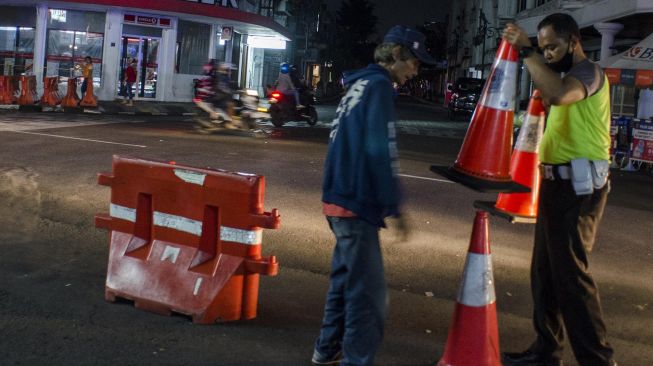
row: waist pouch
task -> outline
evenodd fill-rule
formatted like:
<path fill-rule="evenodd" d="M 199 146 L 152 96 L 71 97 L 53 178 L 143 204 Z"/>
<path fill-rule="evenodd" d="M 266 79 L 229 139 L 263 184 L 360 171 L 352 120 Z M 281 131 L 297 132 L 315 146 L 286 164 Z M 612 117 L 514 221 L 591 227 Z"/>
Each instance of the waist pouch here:
<path fill-rule="evenodd" d="M 586 158 L 579 158 L 571 161 L 571 179 L 573 187 L 577 195 L 583 195 L 592 194 L 594 190 L 603 188 L 607 182 L 609 174 L 609 161 L 605 160 L 590 160 Z"/>

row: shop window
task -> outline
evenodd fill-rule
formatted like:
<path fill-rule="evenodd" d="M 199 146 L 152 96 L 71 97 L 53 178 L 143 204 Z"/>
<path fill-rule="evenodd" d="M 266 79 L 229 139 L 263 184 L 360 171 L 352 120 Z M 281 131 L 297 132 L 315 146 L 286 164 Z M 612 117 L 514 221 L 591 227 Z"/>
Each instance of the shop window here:
<path fill-rule="evenodd" d="M 19 75 L 25 73 L 30 73 L 32 70 L 34 47 L 34 30 L 36 19 L 36 11 L 34 7 L 0 6 L 0 75 Z"/>
<path fill-rule="evenodd" d="M 100 86 L 104 35 L 105 13 L 100 13 L 50 9 L 48 15 L 47 47 L 45 72 L 47 76 L 60 76 L 64 78 L 81 76 L 81 65 L 87 56 L 91 57 L 93 64 L 93 81 L 96 86 Z"/>
<path fill-rule="evenodd" d="M 176 69 L 178 73 L 183 74 L 201 75 L 203 66 L 208 60 L 209 49 L 211 33 L 211 26 L 207 24 L 191 22 L 179 20 L 178 24 L 177 41 L 177 59 Z"/>
<path fill-rule="evenodd" d="M 629 86 L 619 85 L 611 86 L 611 112 L 613 115 L 626 116 L 634 116 L 635 106 L 635 87 Z"/>
<path fill-rule="evenodd" d="M 49 30 L 47 38 L 46 73 L 47 76 L 60 76 L 64 78 L 81 76 L 81 69 L 77 65 L 81 66 L 86 56 L 90 56 L 93 63 L 93 76 L 94 84 L 99 85 L 101 72 L 102 60 L 103 33 L 92 33 L 62 30 Z"/>

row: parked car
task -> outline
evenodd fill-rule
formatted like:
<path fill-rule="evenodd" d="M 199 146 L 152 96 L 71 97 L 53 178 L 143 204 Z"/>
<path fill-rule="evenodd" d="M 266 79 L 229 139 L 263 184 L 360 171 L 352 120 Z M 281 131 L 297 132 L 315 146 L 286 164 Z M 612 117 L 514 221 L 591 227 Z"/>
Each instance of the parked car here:
<path fill-rule="evenodd" d="M 470 114 L 474 112 L 477 103 L 481 95 L 485 81 L 484 79 L 462 77 L 457 79 L 453 86 L 451 99 L 448 105 L 448 115 L 450 119 L 455 119 L 457 115 L 464 114 Z"/>

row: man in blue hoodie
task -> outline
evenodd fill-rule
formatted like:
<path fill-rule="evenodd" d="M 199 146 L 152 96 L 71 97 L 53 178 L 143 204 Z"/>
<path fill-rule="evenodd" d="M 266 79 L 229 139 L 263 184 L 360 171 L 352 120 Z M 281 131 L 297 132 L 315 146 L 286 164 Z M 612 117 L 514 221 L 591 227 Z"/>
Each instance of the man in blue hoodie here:
<path fill-rule="evenodd" d="M 426 51 L 424 34 L 404 26 L 396 26 L 388 31 L 383 42 L 375 49 L 375 63 L 346 77 L 345 82 L 348 91 L 339 104 L 333 123 L 325 166 L 323 189 L 323 211 L 336 238 L 324 317 L 319 337 L 316 342 L 312 361 L 314 365 L 372 365 L 382 339 L 387 305 L 386 285 L 379 239 L 379 228 L 385 227 L 384 219 L 390 215 L 397 218 L 405 236 L 405 225 L 399 211 L 400 195 L 396 142 L 393 82 L 402 85 L 417 74 L 421 62 L 431 64 L 435 62 Z"/>

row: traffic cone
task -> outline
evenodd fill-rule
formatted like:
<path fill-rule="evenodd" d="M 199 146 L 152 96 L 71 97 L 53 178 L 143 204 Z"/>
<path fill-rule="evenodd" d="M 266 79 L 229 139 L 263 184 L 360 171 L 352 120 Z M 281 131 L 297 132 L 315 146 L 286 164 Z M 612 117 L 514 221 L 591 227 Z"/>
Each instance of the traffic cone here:
<path fill-rule="evenodd" d="M 469 249 L 459 290 L 458 297 L 443 356 L 437 366 L 501 366 L 499 348 L 498 325 L 496 311 L 496 300 L 489 243 L 488 216 L 487 212 L 477 211 L 474 223 Z"/>
<path fill-rule="evenodd" d="M 538 150 L 542 137 L 545 120 L 545 112 L 539 90 L 534 90 L 529 103 L 526 115 L 513 151 L 510 168 L 510 173 L 514 181 L 531 189 L 531 193 L 500 193 L 496 202 L 476 201 L 473 206 L 487 211 L 492 214 L 508 219 L 511 223 L 535 223 L 537 215 L 537 207 L 540 183 Z"/>
<path fill-rule="evenodd" d="M 432 166 L 431 170 L 451 180 L 482 192 L 528 192 L 528 188 L 513 182 L 509 173 L 514 111 L 517 81 L 518 61 L 518 55 L 515 49 L 503 39 L 497 53 L 488 81 L 485 85 L 481 96 L 473 115 L 460 151 L 453 167 Z"/>

